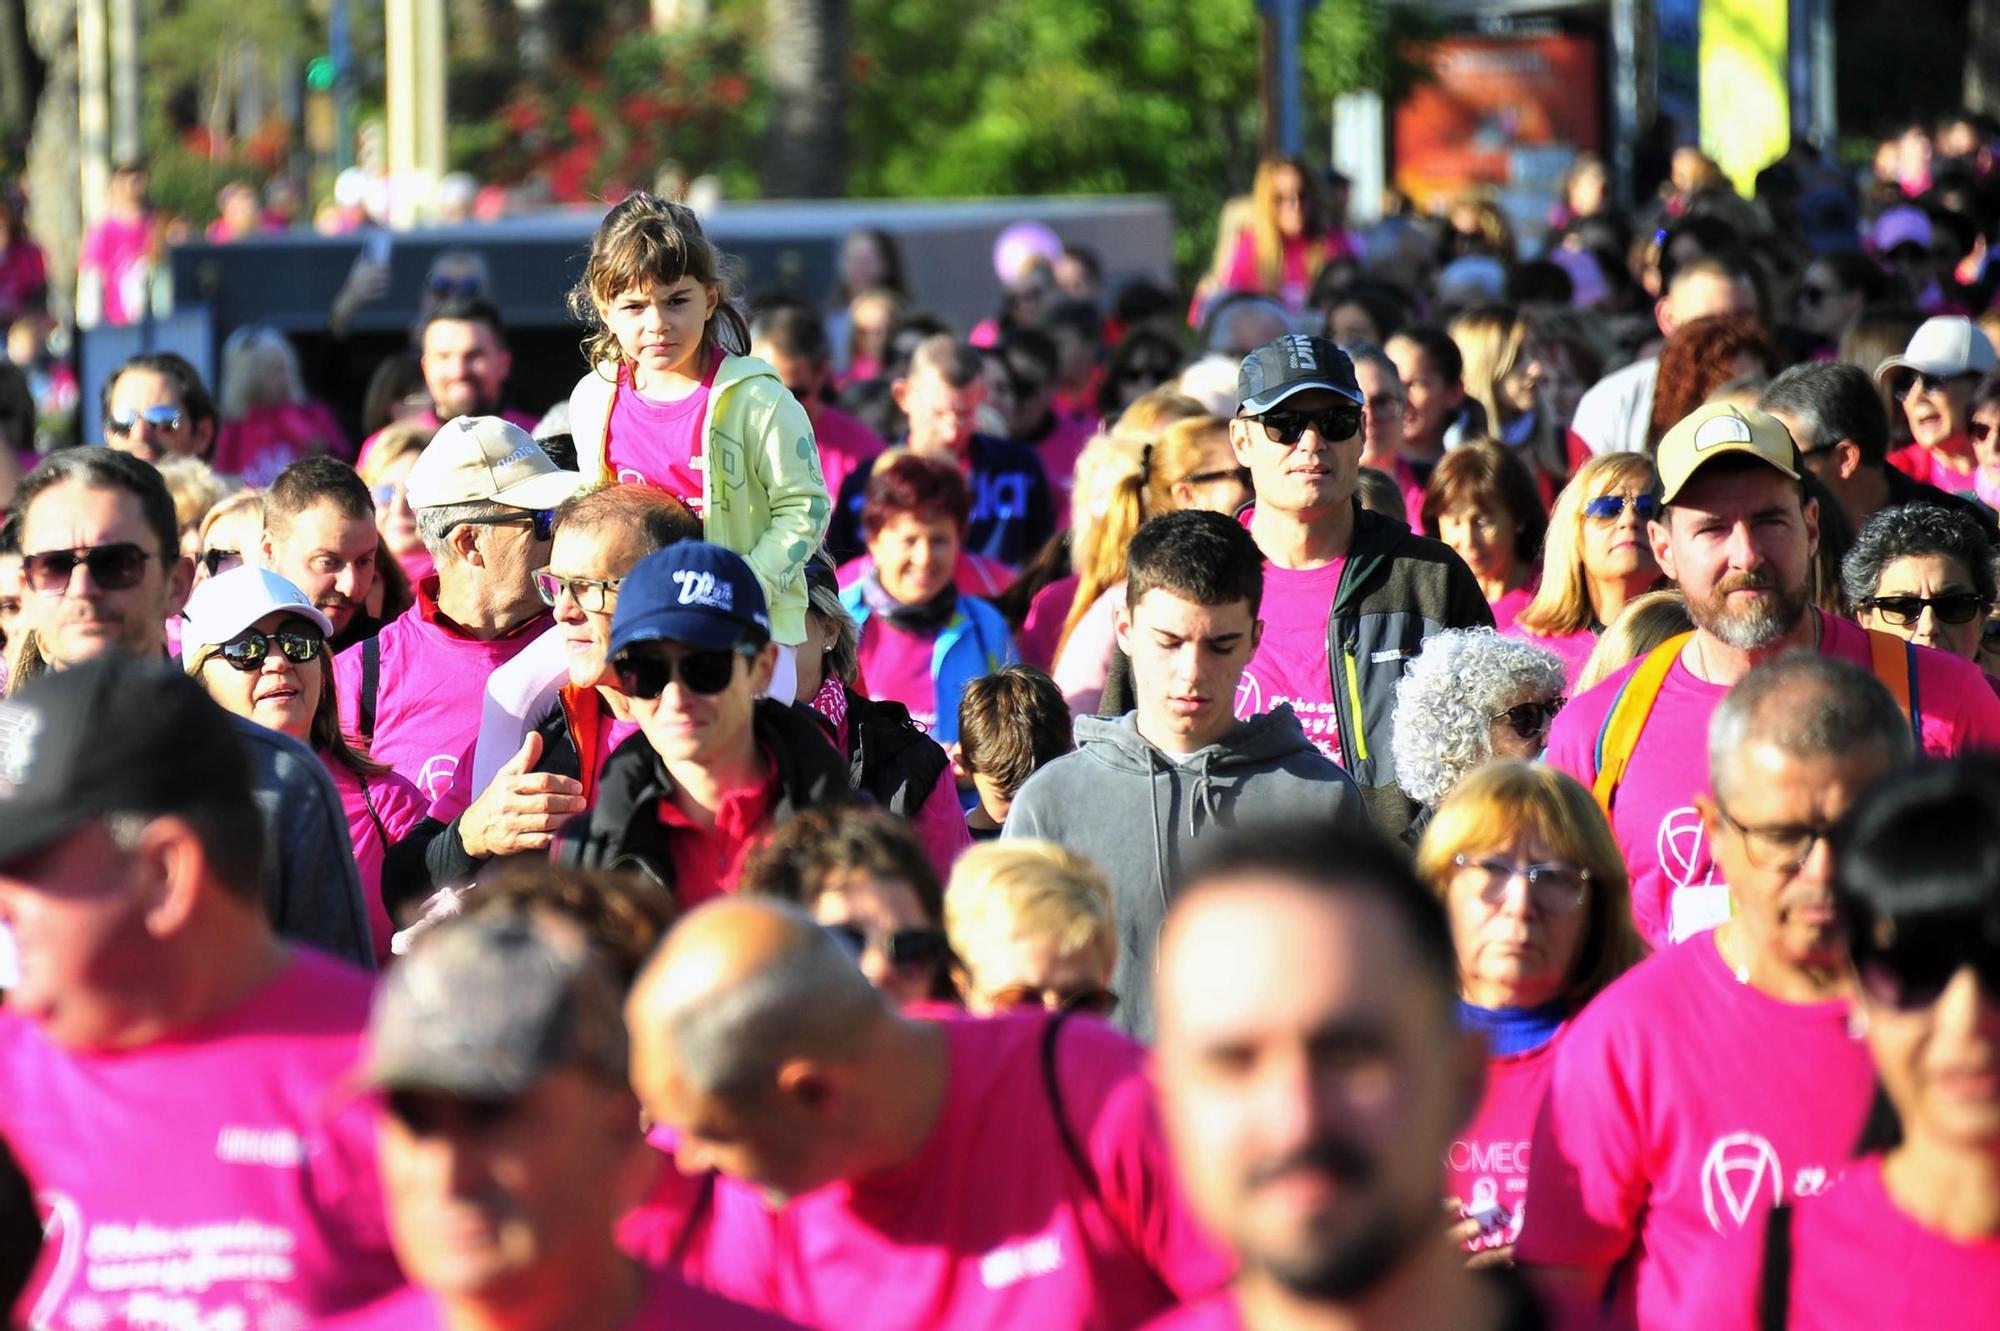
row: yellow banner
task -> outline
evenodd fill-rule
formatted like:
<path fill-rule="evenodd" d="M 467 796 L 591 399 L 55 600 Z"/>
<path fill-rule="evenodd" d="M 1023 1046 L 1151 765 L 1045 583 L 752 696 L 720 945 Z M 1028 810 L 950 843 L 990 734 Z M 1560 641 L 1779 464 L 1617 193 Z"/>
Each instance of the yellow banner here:
<path fill-rule="evenodd" d="M 1746 197 L 1752 194 L 1756 173 L 1784 154 L 1789 145 L 1788 40 L 1788 8 L 1786 0 L 1702 0 L 1700 12 L 1699 77 L 1701 145 Z"/>

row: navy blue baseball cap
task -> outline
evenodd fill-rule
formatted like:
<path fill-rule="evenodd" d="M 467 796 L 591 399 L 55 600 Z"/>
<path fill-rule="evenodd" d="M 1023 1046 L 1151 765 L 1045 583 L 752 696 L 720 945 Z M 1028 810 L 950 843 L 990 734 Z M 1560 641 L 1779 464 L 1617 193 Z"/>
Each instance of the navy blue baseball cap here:
<path fill-rule="evenodd" d="M 641 559 L 620 585 L 608 653 L 613 659 L 632 644 L 667 640 L 703 650 L 731 649 L 747 644 L 763 645 L 771 634 L 766 598 L 752 570 L 741 556 L 717 544 L 684 540 Z"/>

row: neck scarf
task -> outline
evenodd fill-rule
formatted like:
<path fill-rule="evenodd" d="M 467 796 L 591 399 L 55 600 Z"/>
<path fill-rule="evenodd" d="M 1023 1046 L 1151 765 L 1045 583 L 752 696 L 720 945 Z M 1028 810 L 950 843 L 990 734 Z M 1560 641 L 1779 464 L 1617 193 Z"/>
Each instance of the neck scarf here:
<path fill-rule="evenodd" d="M 871 569 L 860 582 L 863 599 L 871 615 L 881 618 L 897 629 L 916 636 L 933 636 L 944 628 L 957 610 L 958 593 L 954 579 L 928 601 L 915 605 L 906 604 L 889 594 L 882 586 L 877 573 Z"/>

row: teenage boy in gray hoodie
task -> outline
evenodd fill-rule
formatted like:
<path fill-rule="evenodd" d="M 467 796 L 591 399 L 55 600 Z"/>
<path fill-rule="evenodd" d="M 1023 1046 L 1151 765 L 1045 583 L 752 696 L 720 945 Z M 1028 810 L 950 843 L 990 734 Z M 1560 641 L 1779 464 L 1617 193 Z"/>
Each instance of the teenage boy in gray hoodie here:
<path fill-rule="evenodd" d="M 1362 797 L 1353 780 L 1311 744 L 1288 704 L 1238 722 L 1233 713 L 1239 681 L 1259 639 L 1264 556 L 1241 524 L 1221 514 L 1183 510 L 1150 521 L 1134 536 L 1129 553 L 1126 607 L 1117 613 L 1117 644 L 1130 660 L 1135 709 L 1118 718 L 1082 716 L 1075 719 L 1076 750 L 1040 768 L 1017 792 L 1003 836 L 1044 838 L 1096 860 L 1113 884 L 1120 947 L 1112 985 L 1120 1000 L 1113 1020 L 1136 1038 L 1150 1042 L 1154 1035 L 1153 982 L 1155 943 L 1172 893 L 1197 842 L 1239 826 L 1286 817 L 1322 820 L 1329 826 L 1359 827 L 1368 821 Z"/>

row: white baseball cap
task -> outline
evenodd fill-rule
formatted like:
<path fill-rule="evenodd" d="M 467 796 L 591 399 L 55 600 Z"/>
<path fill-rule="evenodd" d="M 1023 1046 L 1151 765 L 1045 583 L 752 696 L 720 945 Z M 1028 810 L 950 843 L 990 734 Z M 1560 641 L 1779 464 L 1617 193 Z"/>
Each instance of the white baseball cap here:
<path fill-rule="evenodd" d="M 184 608 L 181 646 L 183 666 L 191 667 L 204 649 L 229 642 L 268 614 L 281 611 L 301 617 L 316 625 L 324 635 L 332 636 L 334 626 L 294 583 L 269 570 L 243 565 L 210 578 L 197 587 Z"/>
<path fill-rule="evenodd" d="M 1992 342 L 1972 320 L 1963 316 L 1938 316 L 1927 319 L 1912 335 L 1904 353 L 1884 359 L 1874 374 L 1878 382 L 1886 382 L 1897 370 L 1909 370 L 1942 378 L 1989 373 L 1998 363 Z"/>
<path fill-rule="evenodd" d="M 530 434 L 502 418 L 459 416 L 440 427 L 412 468 L 406 482 L 407 499 L 414 510 L 463 503 L 487 502 L 532 511 L 554 509 L 573 495 L 584 482 L 581 473 L 560 469 Z"/>

